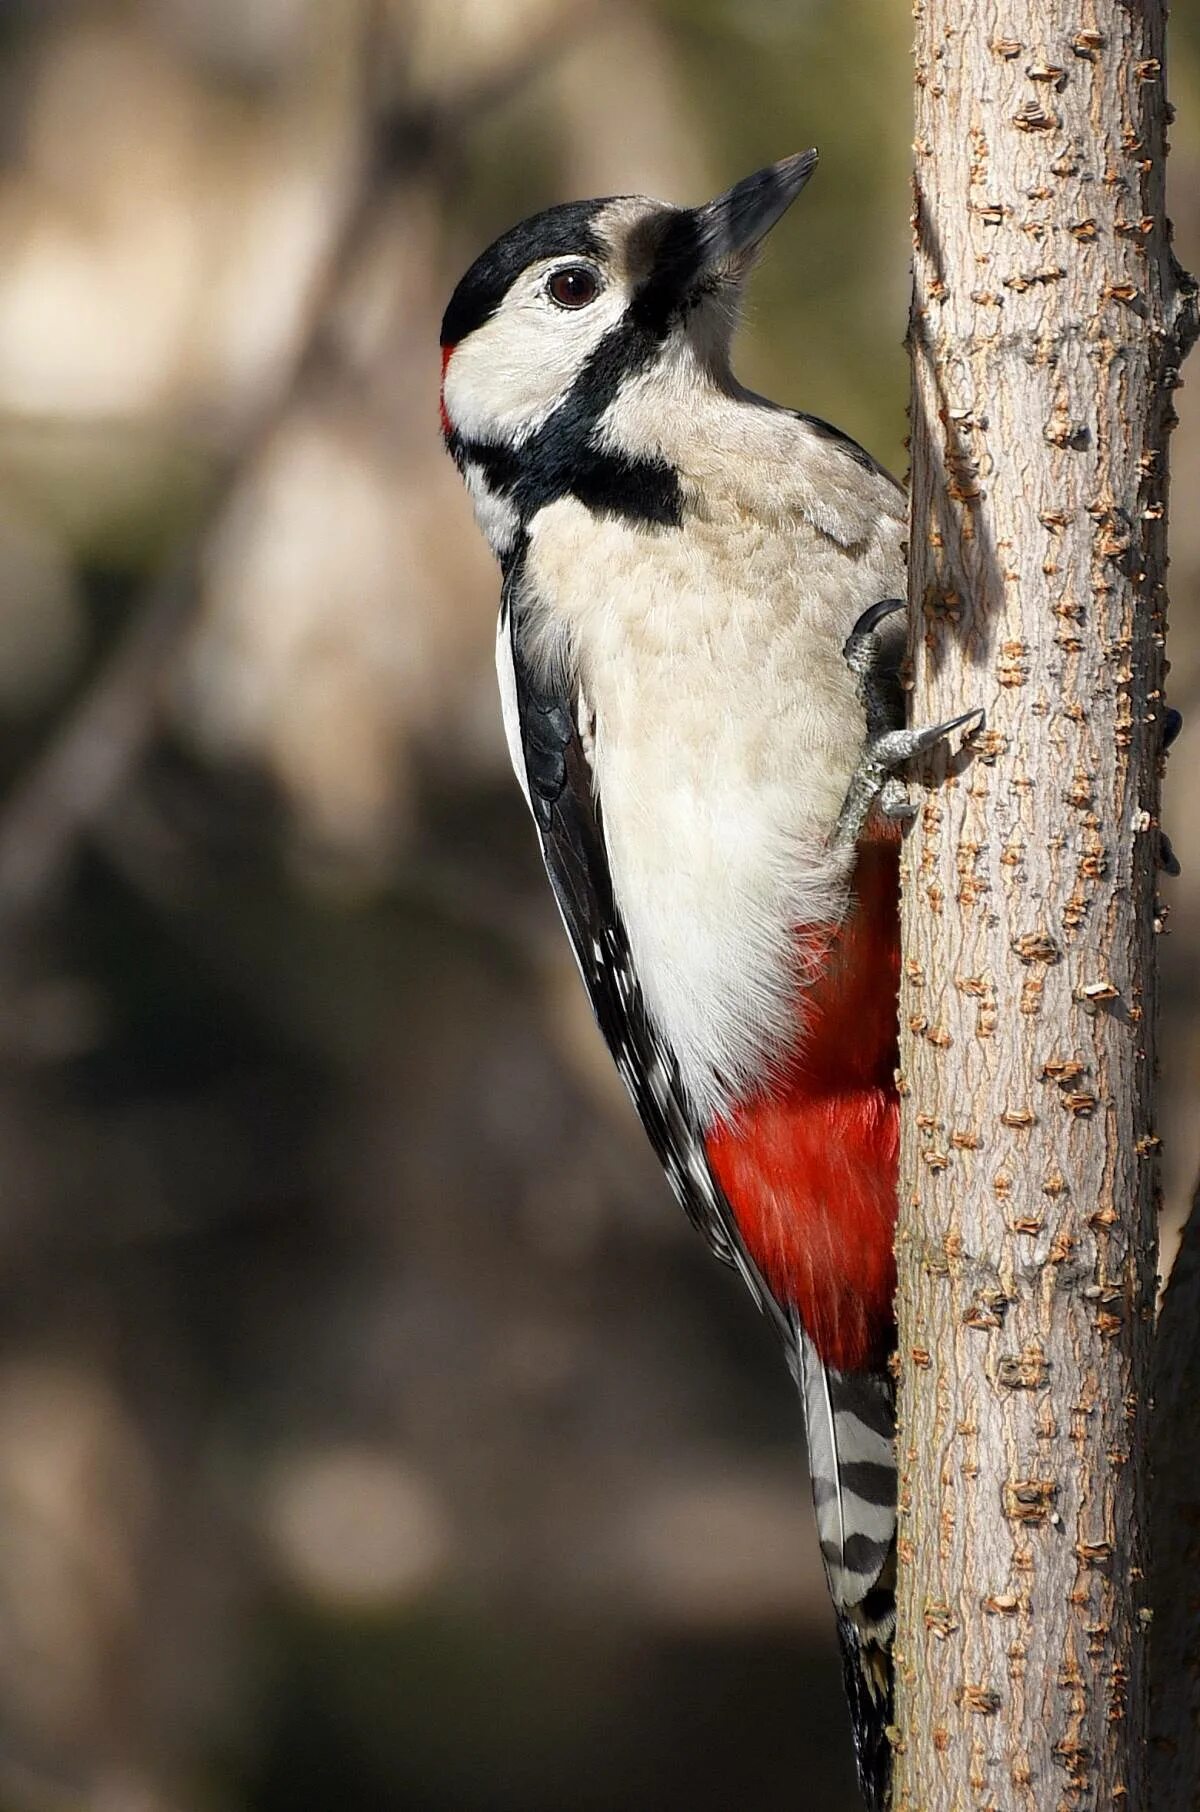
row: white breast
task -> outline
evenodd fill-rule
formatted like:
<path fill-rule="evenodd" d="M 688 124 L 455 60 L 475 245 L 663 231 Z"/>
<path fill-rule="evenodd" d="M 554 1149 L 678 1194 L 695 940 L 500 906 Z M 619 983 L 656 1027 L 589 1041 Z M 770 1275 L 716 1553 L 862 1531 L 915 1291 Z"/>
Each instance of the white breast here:
<path fill-rule="evenodd" d="M 864 737 L 861 709 L 839 651 L 860 611 L 903 585 L 899 523 L 887 519 L 852 549 L 788 512 L 768 527 L 733 503 L 688 518 L 681 530 L 651 531 L 594 516 L 570 498 L 543 511 L 532 524 L 527 572 L 550 639 L 565 637 L 595 714 L 595 765 L 615 890 L 648 1006 L 674 1051 L 693 1104 L 707 1121 L 760 1082 L 797 1037 L 796 927 L 837 922 L 847 898 L 847 864 L 826 847 Z"/>

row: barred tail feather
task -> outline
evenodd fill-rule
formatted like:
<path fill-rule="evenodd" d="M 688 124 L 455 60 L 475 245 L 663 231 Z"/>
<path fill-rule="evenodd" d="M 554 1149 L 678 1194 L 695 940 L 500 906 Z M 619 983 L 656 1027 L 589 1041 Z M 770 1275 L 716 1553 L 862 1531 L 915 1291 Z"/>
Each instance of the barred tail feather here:
<path fill-rule="evenodd" d="M 799 1380 L 803 1396 L 814 1501 L 822 1554 L 836 1607 L 847 1612 L 862 1605 L 880 1579 L 894 1539 L 896 1483 L 893 1392 L 885 1374 L 840 1372 L 824 1365 L 808 1335 L 799 1330 Z"/>
<path fill-rule="evenodd" d="M 836 1611 L 861 1789 L 870 1812 L 884 1812 L 888 1805 L 891 1751 L 886 1734 L 892 1718 L 890 1647 L 894 1628 L 896 1473 L 894 1450 L 894 1393 L 887 1374 L 840 1372 L 825 1365 L 804 1330 L 797 1329 L 796 1370 L 804 1405 L 813 1495 L 821 1551 Z"/>

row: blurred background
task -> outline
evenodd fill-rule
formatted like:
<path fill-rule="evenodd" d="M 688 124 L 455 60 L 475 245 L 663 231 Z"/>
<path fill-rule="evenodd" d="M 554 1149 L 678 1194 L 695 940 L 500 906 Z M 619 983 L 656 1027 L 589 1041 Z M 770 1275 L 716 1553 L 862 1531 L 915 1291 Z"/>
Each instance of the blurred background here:
<path fill-rule="evenodd" d="M 819 142 L 823 168 L 756 278 L 739 367 L 750 384 L 837 421 L 903 472 L 910 78 L 907 10 L 847 0 L 0 0 L 0 1241 L 0 1805 L 4 1812 L 693 1812 L 853 1806 L 837 1666 L 809 1516 L 796 1403 L 770 1336 L 673 1207 L 592 1028 L 503 755 L 490 662 L 497 581 L 436 433 L 438 318 L 456 277 L 498 230 L 555 199 L 633 189 L 697 201 L 775 156 Z M 1197 1166 L 1200 663 L 1200 411 L 1185 390 L 1174 448 L 1173 701 L 1191 718 L 1171 768 L 1167 821 L 1184 861 L 1163 953 L 1167 1219 L 1176 1224 Z M 1183 262 L 1200 268 L 1200 19 L 1174 21 L 1172 205 Z"/>

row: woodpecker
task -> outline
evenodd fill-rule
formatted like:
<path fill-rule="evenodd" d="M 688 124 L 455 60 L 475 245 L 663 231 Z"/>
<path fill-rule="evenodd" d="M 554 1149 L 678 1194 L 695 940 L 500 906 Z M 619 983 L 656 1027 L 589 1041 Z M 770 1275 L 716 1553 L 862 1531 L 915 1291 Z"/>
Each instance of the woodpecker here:
<path fill-rule="evenodd" d="M 597 1021 L 678 1200 L 722 1260 L 735 1267 L 779 1333 L 802 1396 L 820 1546 L 837 1617 L 862 1791 L 873 1812 L 888 1804 L 895 1521 L 893 1313 L 898 1104 L 895 1076 L 898 973 L 897 866 L 903 764 L 975 714 L 907 731 L 898 674 L 903 638 L 905 499 L 900 487 L 856 442 L 827 422 L 749 393 L 733 376 L 729 352 L 745 280 L 760 244 L 812 175 L 812 150 L 766 167 L 699 208 L 625 196 L 560 205 L 517 224 L 479 257 L 455 289 L 442 321 L 442 430 L 502 572 L 497 661 L 508 748 Z"/>

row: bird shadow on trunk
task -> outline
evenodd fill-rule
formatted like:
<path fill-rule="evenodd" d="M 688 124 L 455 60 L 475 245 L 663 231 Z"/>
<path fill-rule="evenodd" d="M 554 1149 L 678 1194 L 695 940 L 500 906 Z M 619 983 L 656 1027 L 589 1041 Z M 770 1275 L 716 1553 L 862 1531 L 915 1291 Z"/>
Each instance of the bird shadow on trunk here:
<path fill-rule="evenodd" d="M 910 627 L 910 664 L 920 636 L 930 671 L 936 676 L 946 664 L 945 646 L 950 638 L 962 645 L 972 667 L 981 668 L 989 618 L 1000 613 L 1004 600 L 1004 580 L 991 526 L 980 506 L 985 494 L 979 477 L 988 455 L 984 439 L 989 425 L 987 415 L 970 403 L 951 399 L 932 338 L 925 331 L 925 305 L 919 305 L 915 278 L 907 342 L 913 365 L 910 419 L 912 459 L 910 523 L 923 525 L 934 555 Z M 947 290 L 940 239 L 918 188 L 914 197 L 915 263 L 932 271 L 925 298 L 935 300 Z M 973 731 L 954 755 L 943 746 L 930 752 L 928 774 L 933 781 L 964 772 L 974 758 Z M 959 701 L 962 710 L 986 701 L 973 696 Z M 952 571 L 961 562 L 961 579 Z M 908 562 L 914 565 L 911 541 Z"/>

